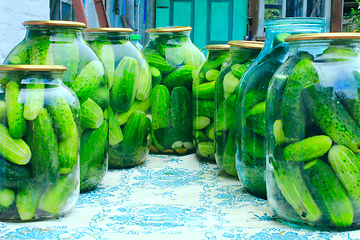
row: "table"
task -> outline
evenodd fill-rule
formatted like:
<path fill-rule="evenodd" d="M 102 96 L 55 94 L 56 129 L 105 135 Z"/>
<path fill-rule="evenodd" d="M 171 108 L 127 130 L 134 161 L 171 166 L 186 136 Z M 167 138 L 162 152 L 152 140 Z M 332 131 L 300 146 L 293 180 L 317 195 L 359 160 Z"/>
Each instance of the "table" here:
<path fill-rule="evenodd" d="M 45 221 L 20 223 L 10 223 L 0 222 L 0 239 L 22 240 L 29 239 L 144 239 L 178 240 L 254 239 L 360 239 L 360 231 L 337 232 L 315 231 L 291 227 L 272 218 L 273 215 L 265 200 L 253 196 L 247 193 L 238 179 L 230 176 L 220 170 L 216 164 L 205 162 L 198 158 L 195 154 L 183 156 L 149 154 L 144 163 L 140 166 L 129 169 L 109 170 L 98 188 L 90 192 L 81 194 L 74 210 L 64 217 Z"/>

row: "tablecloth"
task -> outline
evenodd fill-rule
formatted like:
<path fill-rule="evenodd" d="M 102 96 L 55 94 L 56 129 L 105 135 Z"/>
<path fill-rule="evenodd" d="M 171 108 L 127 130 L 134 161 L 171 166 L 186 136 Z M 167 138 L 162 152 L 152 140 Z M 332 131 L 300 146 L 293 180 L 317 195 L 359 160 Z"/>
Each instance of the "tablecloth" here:
<path fill-rule="evenodd" d="M 134 168 L 108 171 L 96 190 L 81 194 L 73 211 L 64 217 L 44 221 L 20 223 L 14 223 L 0 222 L 0 239 L 131 239 L 139 239 L 184 240 L 193 239 L 197 240 L 234 239 L 329 239 L 360 239 L 360 230 L 341 232 L 313 231 L 289 226 L 273 218 L 273 214 L 266 201 L 251 195 L 247 193 L 238 179 L 230 176 L 220 170 L 216 164 L 202 161 L 195 154 L 183 156 L 149 154 L 144 164 Z"/>

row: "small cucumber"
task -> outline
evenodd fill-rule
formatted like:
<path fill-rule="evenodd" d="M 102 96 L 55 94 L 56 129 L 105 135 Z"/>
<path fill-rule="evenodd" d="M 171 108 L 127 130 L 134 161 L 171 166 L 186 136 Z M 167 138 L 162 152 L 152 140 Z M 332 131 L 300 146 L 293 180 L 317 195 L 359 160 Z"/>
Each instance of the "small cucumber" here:
<path fill-rule="evenodd" d="M 78 136 L 74 136 L 74 137 L 66 139 L 59 141 L 58 146 L 58 157 L 60 165 L 60 170 L 59 170 L 61 174 L 68 174 L 72 171 L 74 166 L 77 166 L 77 164 L 79 160 L 79 147 L 80 141 Z"/>
<path fill-rule="evenodd" d="M 170 98 L 170 125 L 174 128 L 191 136 L 192 136 L 192 100 L 191 95 L 187 89 L 183 86 L 179 87 L 176 87 L 172 90 Z"/>
<path fill-rule="evenodd" d="M 50 45 L 50 35 L 42 35 L 42 36 L 34 38 L 33 40 L 33 44 L 29 47 L 29 63 L 32 65 L 43 65 L 48 64 L 47 57 L 48 59 L 48 52 Z M 48 63 L 53 65 L 53 62 Z"/>
<path fill-rule="evenodd" d="M 319 135 L 310 137 L 300 141 L 293 143 L 289 145 L 284 148 L 283 156 L 285 161 L 300 162 L 304 162 L 309 161 L 322 156 L 329 150 L 332 144 L 331 138 L 325 135 Z"/>
<path fill-rule="evenodd" d="M 199 130 L 203 129 L 209 125 L 211 120 L 209 120 L 211 119 L 205 116 L 196 116 L 195 118 L 194 116 L 193 123 L 193 129 L 195 130 Z"/>
<path fill-rule="evenodd" d="M 266 123 L 265 114 L 266 106 L 265 101 L 264 101 L 255 105 L 250 109 L 245 112 L 245 120 L 246 126 L 254 132 L 262 136 L 266 136 Z"/>
<path fill-rule="evenodd" d="M 128 120 L 133 112 L 135 111 L 139 111 L 146 112 L 149 108 L 151 104 L 151 100 L 149 97 L 147 100 L 141 101 L 135 100 L 129 111 L 124 113 L 118 113 L 117 112 L 116 117 L 120 125 L 124 125 Z"/>
<path fill-rule="evenodd" d="M 273 125 L 273 132 L 276 144 L 279 145 L 281 145 L 287 142 L 287 139 L 283 130 L 283 125 L 281 120 L 279 118 L 277 121 L 276 119 Z"/>
<path fill-rule="evenodd" d="M 137 88 L 136 95 L 136 99 L 140 100 L 144 100 L 148 98 L 149 98 L 151 92 L 152 86 L 152 82 L 151 75 L 149 71 L 149 69 L 147 65 L 144 65 L 140 70 L 138 78 Z"/>
<path fill-rule="evenodd" d="M 74 80 L 70 86 L 71 90 L 73 90 L 76 95 L 81 103 L 85 102 L 93 93 L 98 87 L 101 82 L 102 82 L 104 74 L 104 69 L 103 65 L 100 61 L 96 60 L 94 60 L 89 63 L 83 68 L 82 69 L 80 73 Z"/>
<path fill-rule="evenodd" d="M 250 60 L 243 64 L 240 64 L 238 63 L 231 66 L 231 73 L 236 77 L 240 79 L 241 79 L 246 70 L 252 62 L 251 60 Z"/>
<path fill-rule="evenodd" d="M 210 118 L 214 118 L 215 114 L 215 102 L 211 100 L 197 100 L 194 105 L 196 115 L 201 115 L 206 116 Z"/>
<path fill-rule="evenodd" d="M 152 78 L 152 86 L 154 87 L 158 85 L 162 82 L 162 75 L 160 71 L 160 70 L 155 67 L 152 67 L 151 65 L 150 70 Z"/>
<path fill-rule="evenodd" d="M 305 102 L 314 121 L 322 131 L 330 137 L 335 142 L 348 147 L 355 152 L 360 152 L 360 128 L 349 114 L 341 103 L 340 103 L 332 89 L 323 87 L 317 84 L 304 88 L 303 93 Z"/>
<path fill-rule="evenodd" d="M 193 79 L 192 76 L 192 71 L 197 68 L 191 65 L 185 65 L 177 68 L 164 78 L 162 82 L 169 90 L 171 90 L 176 87 L 184 86 L 189 89 L 191 89 Z"/>
<path fill-rule="evenodd" d="M 11 189 L 3 188 L 5 189 L 0 189 L 0 210 L 2 207 L 6 208 L 12 205 L 15 200 L 15 192 Z"/>
<path fill-rule="evenodd" d="M 113 146 L 119 143 L 123 140 L 123 134 L 119 123 L 116 118 L 114 113 L 110 107 L 107 111 L 109 115 L 109 144 Z"/>
<path fill-rule="evenodd" d="M 151 103 L 152 125 L 152 129 L 155 130 L 161 128 L 166 128 L 169 126 L 170 122 L 170 93 L 166 86 L 162 85 L 158 85 L 153 88 L 153 90 L 151 96 Z"/>
<path fill-rule="evenodd" d="M 323 213 L 325 217 L 329 220 L 334 227 L 347 227 L 351 225 L 353 221 L 354 214 L 353 207 L 351 201 L 342 185 L 329 165 L 318 159 L 309 162 L 304 165 L 305 174 L 309 177 L 309 189 L 320 209 Z"/>
<path fill-rule="evenodd" d="M 199 155 L 208 159 L 214 159 L 215 147 L 214 142 L 199 142 L 197 146 L 198 153 Z"/>
<path fill-rule="evenodd" d="M 99 86 L 99 88 L 95 90 L 91 96 L 91 99 L 102 108 L 103 111 L 109 107 L 109 92 L 108 88 Z"/>
<path fill-rule="evenodd" d="M 266 155 L 266 142 L 264 137 L 249 131 L 245 131 L 243 141 L 243 145 L 241 151 L 253 158 L 262 158 L 265 163 Z"/>
<path fill-rule="evenodd" d="M 227 138 L 225 147 L 224 151 L 222 167 L 227 173 L 233 176 L 237 176 L 236 163 L 235 156 L 236 158 L 236 145 L 235 138 L 236 140 L 235 133 L 235 129 L 233 126 L 229 131 Z"/>
<path fill-rule="evenodd" d="M 21 220 L 25 221 L 26 220 L 30 220 L 32 219 L 37 208 L 39 203 L 39 201 L 41 194 L 41 189 L 40 189 L 38 184 L 32 181 L 27 183 L 27 184 L 17 191 L 16 198 L 16 206 Z"/>
<path fill-rule="evenodd" d="M 208 82 L 201 84 L 193 89 L 193 96 L 198 99 L 209 99 L 211 100 L 215 98 L 215 81 L 211 81 L 213 82 Z"/>
<path fill-rule="evenodd" d="M 235 93 L 235 91 L 238 86 L 240 82 L 240 79 L 233 75 L 232 72 L 228 72 L 224 77 L 223 82 L 223 86 L 225 94 L 226 93 L 231 94 Z"/>
<path fill-rule="evenodd" d="M 29 80 L 32 81 L 28 84 L 26 84 L 26 97 L 24 105 L 24 110 L 23 115 L 24 119 L 29 120 L 34 120 L 38 115 L 41 109 L 43 108 L 44 104 L 45 86 L 43 80 L 39 81 L 40 80 Z"/>
<path fill-rule="evenodd" d="M 216 123 L 215 127 L 215 131 L 226 131 L 230 129 L 235 123 L 235 103 L 236 95 L 234 95 L 226 99 L 218 106 L 217 106 L 215 118 Z"/>
<path fill-rule="evenodd" d="M 215 81 L 219 75 L 220 71 L 216 69 L 211 69 L 209 70 L 205 73 L 205 77 L 207 81 Z"/>
<path fill-rule="evenodd" d="M 1 155 L 0 160 L 0 189 L 5 187 L 6 188 L 18 189 L 19 188 L 24 186 L 24 184 L 28 182 L 30 178 L 31 170 L 30 172 L 29 164 L 25 165 L 19 165 L 7 160 L 3 157 Z"/>
<path fill-rule="evenodd" d="M 88 128 L 95 129 L 102 125 L 102 124 L 104 120 L 103 112 L 100 106 L 95 103 L 90 97 L 86 101 L 81 104 L 80 109 L 80 113 L 81 123 L 84 127 Z"/>
<path fill-rule="evenodd" d="M 214 122 L 211 122 L 205 129 L 205 131 L 204 131 L 208 137 L 210 139 L 214 141 L 215 141 L 215 126 Z"/>
<path fill-rule="evenodd" d="M 5 95 L 5 100 L 7 117 L 9 128 L 9 130 L 12 136 L 16 138 L 20 138 L 24 136 L 26 132 L 26 121 L 23 116 L 23 104 L 21 103 L 20 96 L 20 86 L 17 82 L 13 81 L 11 81 L 6 84 Z"/>
<path fill-rule="evenodd" d="M 156 67 L 163 75 L 167 74 L 174 70 L 174 66 L 168 63 L 168 62 L 164 57 L 160 55 L 158 51 L 150 48 L 147 48 L 143 50 L 143 53 L 146 59 L 150 66 Z"/>

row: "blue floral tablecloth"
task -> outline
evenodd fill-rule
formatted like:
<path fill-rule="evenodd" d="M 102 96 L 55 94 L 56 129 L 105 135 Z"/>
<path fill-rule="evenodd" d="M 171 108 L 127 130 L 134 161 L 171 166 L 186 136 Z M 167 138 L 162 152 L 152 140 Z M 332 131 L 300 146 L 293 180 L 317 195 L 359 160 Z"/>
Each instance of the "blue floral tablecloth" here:
<path fill-rule="evenodd" d="M 131 169 L 109 170 L 102 182 L 97 189 L 89 193 L 81 194 L 74 210 L 69 214 L 61 218 L 45 221 L 22 223 L 10 223 L 0 222 L 0 239 L 137 239 L 185 240 L 245 239 L 360 239 L 360 231 L 338 232 L 330 232 L 314 231 L 290 227 L 272 218 L 272 213 L 265 200 L 260 199 L 247 193 L 238 179 L 224 174 L 215 164 L 204 162 L 197 158 L 195 154 L 181 157 L 170 155 L 154 155 L 150 154 L 143 165 Z"/>

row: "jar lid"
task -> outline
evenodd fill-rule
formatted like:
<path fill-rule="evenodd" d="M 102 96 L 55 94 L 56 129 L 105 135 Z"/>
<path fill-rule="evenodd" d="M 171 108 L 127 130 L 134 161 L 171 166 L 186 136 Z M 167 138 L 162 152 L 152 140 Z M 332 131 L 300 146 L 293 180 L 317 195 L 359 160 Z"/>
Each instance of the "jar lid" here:
<path fill-rule="evenodd" d="M 65 66 L 61 65 L 0 65 L 0 71 L 39 71 L 43 72 L 52 71 L 66 71 L 67 69 Z"/>
<path fill-rule="evenodd" d="M 247 41 L 243 40 L 245 41 L 232 41 L 228 42 L 228 45 L 233 46 L 241 47 L 244 48 L 261 49 L 262 49 L 265 43 L 260 41 Z"/>
<path fill-rule="evenodd" d="M 106 32 L 117 33 L 115 32 L 122 33 L 130 33 L 134 32 L 134 30 L 130 28 L 114 28 L 108 27 L 110 28 L 88 28 L 83 31 L 86 32 Z"/>
<path fill-rule="evenodd" d="M 77 27 L 86 28 L 87 26 L 85 23 L 72 21 L 51 20 L 50 20 L 34 20 L 30 21 L 26 21 L 22 23 L 24 27 L 25 26 L 39 25 L 44 26 L 60 26 Z"/>
<path fill-rule="evenodd" d="M 212 45 L 208 45 L 204 48 L 206 49 L 211 50 L 229 50 L 230 46 L 226 44 L 216 44 Z"/>
<path fill-rule="evenodd" d="M 173 27 L 163 27 L 147 29 L 146 32 L 149 33 L 163 33 L 180 32 L 189 31 L 193 29 L 189 26 L 175 26 Z"/>
<path fill-rule="evenodd" d="M 286 42 L 296 41 L 309 40 L 317 40 L 336 39 L 360 39 L 360 33 L 349 33 L 337 32 L 333 32 L 331 33 L 322 33 L 302 34 L 295 34 L 290 36 L 285 39 Z"/>

